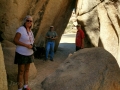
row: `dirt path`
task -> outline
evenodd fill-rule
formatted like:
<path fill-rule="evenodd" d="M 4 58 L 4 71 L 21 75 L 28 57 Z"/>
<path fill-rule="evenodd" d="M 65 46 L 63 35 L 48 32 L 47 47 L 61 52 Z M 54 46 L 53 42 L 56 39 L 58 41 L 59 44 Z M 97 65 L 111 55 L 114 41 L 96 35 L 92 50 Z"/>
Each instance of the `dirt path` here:
<path fill-rule="evenodd" d="M 66 34 L 62 36 L 61 41 L 58 48 L 57 52 L 56 52 L 54 57 L 54 61 L 49 61 L 51 60 L 45 61 L 42 60 L 44 59 L 35 59 L 35 62 L 34 62 L 37 69 L 37 74 L 36 78 L 29 83 L 30 86 L 32 90 L 43 90 L 41 87 L 41 83 L 46 77 L 54 72 L 59 66 L 68 56 L 69 54 L 74 52 L 75 50 L 74 40 L 75 38 L 75 34 Z"/>

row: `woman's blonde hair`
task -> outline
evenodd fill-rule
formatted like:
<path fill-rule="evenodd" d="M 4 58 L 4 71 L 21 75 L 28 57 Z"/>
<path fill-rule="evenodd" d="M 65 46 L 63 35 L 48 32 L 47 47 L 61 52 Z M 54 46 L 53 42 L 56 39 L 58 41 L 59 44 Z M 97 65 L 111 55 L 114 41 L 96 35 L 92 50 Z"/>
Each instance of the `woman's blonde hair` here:
<path fill-rule="evenodd" d="M 25 24 L 28 18 L 31 18 L 33 20 L 32 16 L 28 15 L 27 15 L 23 21 L 23 26 L 25 26 Z M 30 29 L 33 28 L 33 21 L 32 24 L 30 28 Z"/>

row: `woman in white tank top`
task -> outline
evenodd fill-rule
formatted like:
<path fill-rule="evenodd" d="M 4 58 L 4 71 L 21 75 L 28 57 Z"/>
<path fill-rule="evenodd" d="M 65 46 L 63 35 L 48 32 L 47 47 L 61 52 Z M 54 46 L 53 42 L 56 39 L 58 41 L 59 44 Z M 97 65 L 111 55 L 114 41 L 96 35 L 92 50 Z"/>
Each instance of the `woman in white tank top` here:
<path fill-rule="evenodd" d="M 33 20 L 31 16 L 26 16 L 26 18 L 25 18 L 23 26 L 21 26 L 17 29 L 16 34 L 14 38 L 14 41 L 16 45 L 16 50 L 14 64 L 18 64 L 18 79 L 17 77 L 18 85 L 18 90 L 24 90 L 22 89 L 26 90 L 30 90 L 30 88 L 28 86 L 28 75 L 29 71 L 30 63 L 32 63 L 34 59 L 33 56 L 32 44 L 34 43 L 34 36 L 31 30 L 31 28 L 33 24 L 33 22 L 32 24 Z"/>

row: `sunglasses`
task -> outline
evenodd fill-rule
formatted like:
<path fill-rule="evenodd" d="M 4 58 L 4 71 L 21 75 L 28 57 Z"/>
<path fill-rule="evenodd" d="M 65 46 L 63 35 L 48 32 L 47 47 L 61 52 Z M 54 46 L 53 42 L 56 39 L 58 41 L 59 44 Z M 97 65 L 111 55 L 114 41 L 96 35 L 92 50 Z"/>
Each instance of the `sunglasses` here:
<path fill-rule="evenodd" d="M 26 22 L 33 22 L 30 20 L 26 20 Z"/>

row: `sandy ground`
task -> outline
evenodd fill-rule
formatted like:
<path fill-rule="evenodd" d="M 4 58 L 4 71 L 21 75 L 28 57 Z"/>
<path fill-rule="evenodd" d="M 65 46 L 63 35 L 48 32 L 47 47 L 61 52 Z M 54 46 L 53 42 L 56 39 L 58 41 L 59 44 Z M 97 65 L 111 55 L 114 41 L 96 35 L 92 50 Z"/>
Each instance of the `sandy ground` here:
<path fill-rule="evenodd" d="M 49 61 L 43 61 L 43 59 L 36 59 L 35 62 L 34 62 L 37 69 L 37 74 L 36 78 L 29 83 L 30 86 L 32 90 L 43 90 L 41 87 L 41 83 L 44 79 L 55 71 L 63 61 L 67 58 L 69 54 L 75 52 L 75 43 L 74 45 L 75 39 L 75 34 L 64 34 L 61 39 L 58 49 L 54 56 L 54 61 L 47 60 Z"/>

